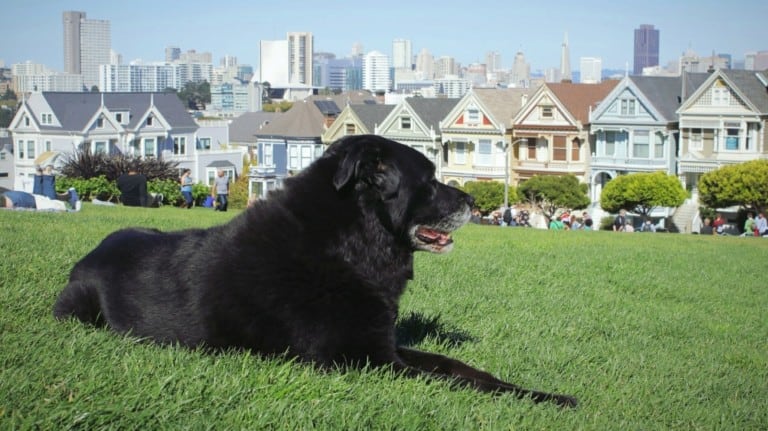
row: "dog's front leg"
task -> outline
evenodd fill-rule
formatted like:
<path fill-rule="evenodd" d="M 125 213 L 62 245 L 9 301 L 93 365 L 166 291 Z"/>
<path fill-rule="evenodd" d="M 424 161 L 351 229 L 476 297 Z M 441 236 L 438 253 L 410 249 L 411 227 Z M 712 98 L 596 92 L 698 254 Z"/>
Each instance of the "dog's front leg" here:
<path fill-rule="evenodd" d="M 519 398 L 529 397 L 535 402 L 551 401 L 563 407 L 573 407 L 577 406 L 577 400 L 571 396 L 547 393 L 525 389 L 513 384 L 505 382 L 486 372 L 472 367 L 460 361 L 446 356 L 402 347 L 398 347 L 397 353 L 401 360 L 410 367 L 425 373 L 449 379 L 459 384 L 472 387 L 485 392 L 511 392 Z"/>

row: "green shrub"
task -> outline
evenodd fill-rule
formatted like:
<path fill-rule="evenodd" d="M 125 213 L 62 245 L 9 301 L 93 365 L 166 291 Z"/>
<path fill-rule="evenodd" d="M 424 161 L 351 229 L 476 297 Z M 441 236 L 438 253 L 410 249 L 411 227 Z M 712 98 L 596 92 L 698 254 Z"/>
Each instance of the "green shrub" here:
<path fill-rule="evenodd" d="M 194 204 L 196 206 L 201 206 L 205 200 L 211 193 L 210 187 L 202 183 L 198 183 L 193 185 L 192 192 Z"/>
<path fill-rule="evenodd" d="M 613 228 L 613 224 L 615 217 L 616 216 L 606 216 L 601 218 L 600 223 L 599 229 L 602 230 L 612 230 Z"/>
<path fill-rule="evenodd" d="M 104 175 L 93 177 L 87 179 L 83 178 L 75 178 L 62 176 L 57 178 L 56 183 L 57 192 L 63 193 L 71 187 L 75 188 L 81 200 L 90 201 L 96 199 L 107 201 L 115 201 L 119 197 L 120 193 L 116 185 L 115 181 L 110 181 Z"/>
<path fill-rule="evenodd" d="M 147 186 L 149 193 L 161 193 L 163 196 L 163 205 L 179 205 L 183 202 L 183 198 L 178 181 L 167 179 L 155 179 L 148 182 Z"/>

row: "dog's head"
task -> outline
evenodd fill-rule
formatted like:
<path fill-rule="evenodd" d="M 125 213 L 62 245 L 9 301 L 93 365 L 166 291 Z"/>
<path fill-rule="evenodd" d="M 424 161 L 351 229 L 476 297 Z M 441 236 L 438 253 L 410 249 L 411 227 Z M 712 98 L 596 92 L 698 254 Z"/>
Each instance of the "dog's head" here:
<path fill-rule="evenodd" d="M 435 176 L 435 167 L 424 155 L 408 146 L 377 136 L 366 135 L 345 137 L 333 144 L 327 154 L 339 161 L 333 180 L 333 185 L 339 193 L 353 193 L 363 210 L 370 212 L 394 235 L 407 237 L 414 250 L 421 250 L 440 253 L 449 251 L 452 247 L 451 233 L 469 220 L 473 201 L 469 195 L 457 189 L 438 182 Z"/>

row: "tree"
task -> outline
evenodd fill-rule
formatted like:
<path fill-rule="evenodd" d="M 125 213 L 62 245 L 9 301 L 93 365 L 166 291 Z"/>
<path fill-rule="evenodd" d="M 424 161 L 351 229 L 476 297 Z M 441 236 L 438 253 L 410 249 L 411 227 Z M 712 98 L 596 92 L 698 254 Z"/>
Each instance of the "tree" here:
<path fill-rule="evenodd" d="M 178 97 L 181 99 L 185 106 L 191 109 L 197 109 L 202 108 L 211 101 L 210 85 L 207 81 L 195 82 L 190 81 L 190 82 L 185 83 L 181 90 L 177 92 Z"/>
<path fill-rule="evenodd" d="M 472 181 L 466 183 L 461 189 L 472 196 L 475 201 L 475 205 L 484 215 L 501 207 L 504 202 L 504 184 L 496 181 Z M 514 187 L 510 187 L 509 192 L 510 202 L 518 202 L 517 193 Z"/>
<path fill-rule="evenodd" d="M 617 212 L 622 209 L 640 214 L 645 218 L 657 207 L 677 207 L 683 204 L 688 194 L 675 176 L 659 171 L 651 173 L 637 173 L 620 176 L 608 182 L 601 193 L 600 202 L 603 209 L 609 212 Z"/>
<path fill-rule="evenodd" d="M 768 160 L 756 160 L 748 162 L 721 167 L 722 168 L 703 174 L 698 183 L 700 201 L 711 208 L 716 208 L 739 205 L 745 208 L 751 208 L 758 212 L 764 212 L 768 207 Z"/>
<path fill-rule="evenodd" d="M 587 192 L 588 188 L 586 184 L 581 184 L 575 176 L 571 175 L 560 176 L 544 175 L 536 175 L 519 185 L 518 194 L 543 213 L 546 218 L 548 224 L 558 211 L 581 209 L 586 208 L 590 202 Z"/>

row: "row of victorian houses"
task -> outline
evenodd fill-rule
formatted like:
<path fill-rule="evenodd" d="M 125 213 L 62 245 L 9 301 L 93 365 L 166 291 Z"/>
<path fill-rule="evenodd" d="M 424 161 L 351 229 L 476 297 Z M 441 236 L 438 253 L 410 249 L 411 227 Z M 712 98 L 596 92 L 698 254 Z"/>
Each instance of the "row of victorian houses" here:
<path fill-rule="evenodd" d="M 370 93 L 358 92 L 332 96 L 311 96 L 284 113 L 250 112 L 230 121 L 192 119 L 174 93 L 35 93 L 24 99 L 10 126 L 12 144 L 0 148 L 0 171 L 12 168 L 12 188 L 29 189 L 35 165 L 48 163 L 77 148 L 98 152 L 135 154 L 178 161 L 180 168 L 190 168 L 198 180 L 209 183 L 217 169 L 227 170 L 231 176 L 250 175 L 254 194 L 262 196 L 321 155 L 328 144 L 346 135 L 377 134 L 416 148 L 435 163 L 438 177 L 445 183 L 460 186 L 469 181 L 507 181 L 513 186 L 535 175 L 573 175 L 588 185 L 593 207 L 597 209 L 602 188 L 612 178 L 630 173 L 660 171 L 675 175 L 695 196 L 700 175 L 724 165 L 768 157 L 768 71 L 720 70 L 707 74 L 686 73 L 679 77 L 630 76 L 597 84 L 549 83 L 533 89 L 473 89 L 460 99 L 409 97 L 396 104 L 380 104 Z M 241 172 L 246 160 L 251 166 L 248 172 Z"/>

